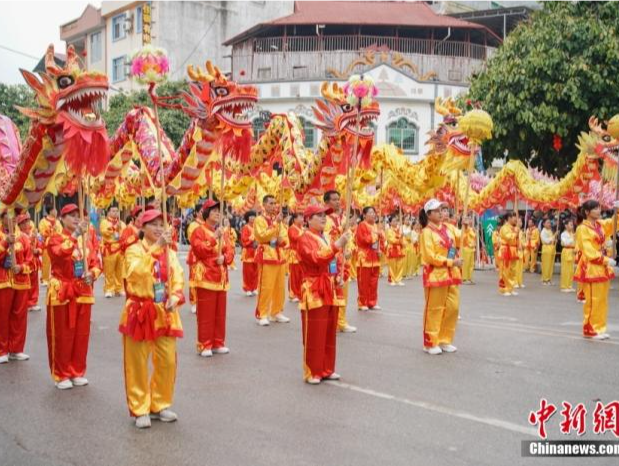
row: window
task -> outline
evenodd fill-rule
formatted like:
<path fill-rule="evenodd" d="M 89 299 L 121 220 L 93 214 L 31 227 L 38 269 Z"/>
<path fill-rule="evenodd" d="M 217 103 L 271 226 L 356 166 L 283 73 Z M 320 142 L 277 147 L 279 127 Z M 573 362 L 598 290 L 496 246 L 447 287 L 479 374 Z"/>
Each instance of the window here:
<path fill-rule="evenodd" d="M 90 61 L 93 63 L 100 61 L 102 58 L 102 32 L 97 32 L 90 35 Z"/>
<path fill-rule="evenodd" d="M 112 80 L 115 84 L 115 82 L 124 81 L 126 78 L 126 65 L 125 67 L 126 60 L 126 56 L 121 56 L 113 59 L 112 68 Z"/>
<path fill-rule="evenodd" d="M 143 31 L 143 10 L 142 6 L 138 6 L 136 10 L 136 33 L 140 35 Z"/>
<path fill-rule="evenodd" d="M 125 25 L 126 13 L 121 14 L 116 16 L 112 18 L 112 40 L 115 41 L 123 39 L 126 37 Z"/>
<path fill-rule="evenodd" d="M 269 123 L 269 120 L 264 117 L 260 116 L 252 120 L 253 135 L 254 141 L 257 142 L 260 137 L 266 132 L 266 127 Z"/>
<path fill-rule="evenodd" d="M 316 135 L 316 130 L 313 124 L 308 120 L 302 117 L 299 117 L 300 122 L 301 122 L 304 134 L 304 146 L 309 149 L 314 149 L 315 145 Z"/>
<path fill-rule="evenodd" d="M 387 128 L 387 144 L 392 143 L 397 147 L 403 150 L 405 154 L 409 155 L 418 154 L 418 129 L 416 125 L 405 118 L 401 118 L 389 124 Z"/>

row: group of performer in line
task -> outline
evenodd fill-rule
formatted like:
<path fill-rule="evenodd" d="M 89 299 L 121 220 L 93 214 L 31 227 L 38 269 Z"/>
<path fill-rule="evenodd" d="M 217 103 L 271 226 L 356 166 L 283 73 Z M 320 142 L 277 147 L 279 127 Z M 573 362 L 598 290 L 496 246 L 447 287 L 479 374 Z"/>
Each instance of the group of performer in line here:
<path fill-rule="evenodd" d="M 87 385 L 86 370 L 94 282 L 103 272 L 105 297 L 126 296 L 118 328 L 122 335 L 126 397 L 129 411 L 139 428 L 150 427 L 152 418 L 170 423 L 178 418 L 172 410 L 176 372 L 176 339 L 184 336 L 179 309 L 185 303 L 183 270 L 177 254 L 177 230 L 167 226 L 162 212 L 152 206 L 136 207 L 123 224 L 116 207 L 110 207 L 100 226 L 101 241 L 76 204 L 69 204 L 41 219 L 38 234 L 27 212 L 10 219 L 6 210 L 1 211 L 0 257 L 0 363 L 29 359 L 24 352 L 28 311 L 38 308 L 39 268 L 46 287 L 48 360 L 51 374 L 57 388 L 62 390 Z M 468 216 L 458 226 L 449 215 L 449 206 L 433 198 L 425 204 L 414 226 L 396 213 L 390 218 L 388 229 L 381 226 L 374 207 L 364 207 L 360 222 L 342 213 L 340 193 L 329 190 L 322 201 L 285 217 L 274 196 L 264 196 L 261 213 L 247 212 L 240 236 L 243 288 L 245 296 L 256 296 L 255 320 L 259 326 L 290 322 L 284 311 L 286 289 L 301 311 L 303 351 L 303 380 L 312 385 L 341 378 L 336 371 L 336 332 L 356 332 L 346 319 L 349 282 L 357 279 L 359 311 L 378 310 L 378 279 L 385 264 L 390 286 L 402 286 L 404 277 L 415 275 L 420 264 L 423 268 L 424 311 L 423 320 L 423 349 L 429 354 L 453 353 L 460 304 L 459 285 L 472 282 L 477 234 Z M 523 286 L 522 271 L 535 269 L 541 244 L 542 281 L 549 284 L 553 273 L 556 242 L 561 241 L 561 291 L 572 291 L 573 279 L 579 284 L 579 299 L 584 300 L 583 337 L 600 340 L 608 338 L 606 331 L 609 286 L 615 264 L 607 245 L 614 232 L 612 220 L 601 220 L 600 204 L 589 200 L 579 208 L 577 229 L 574 219 L 567 219 L 561 237 L 547 220 L 541 233 L 530 220 L 526 229 L 521 229 L 521 217 L 515 212 L 507 213 L 493 238 L 500 294 L 514 297 Z M 209 199 L 196 209 L 200 214 L 188 228 L 189 299 L 197 321 L 196 353 L 205 358 L 230 352 L 226 344 L 226 313 L 229 270 L 234 264 L 236 236 L 222 217 L 220 203 Z"/>

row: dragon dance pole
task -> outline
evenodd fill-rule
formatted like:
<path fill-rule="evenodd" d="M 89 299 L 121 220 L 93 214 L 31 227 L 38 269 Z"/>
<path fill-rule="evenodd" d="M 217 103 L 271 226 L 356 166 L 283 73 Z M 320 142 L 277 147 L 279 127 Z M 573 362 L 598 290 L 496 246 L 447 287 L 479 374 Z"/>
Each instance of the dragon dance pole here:
<path fill-rule="evenodd" d="M 88 260 L 87 239 L 90 232 L 90 221 L 88 216 L 88 227 L 86 232 L 82 232 L 82 248 L 83 260 L 84 272 L 86 276 L 89 272 L 88 267 Z M 78 206 L 80 219 L 80 223 L 84 222 L 84 209 L 85 203 L 83 189 L 83 179 L 81 176 L 78 182 Z"/>
<path fill-rule="evenodd" d="M 460 170 L 458 170 L 457 175 L 456 182 L 456 186 L 454 200 L 454 204 L 455 216 L 456 220 L 458 219 L 459 215 L 459 206 L 460 184 Z"/>
<path fill-rule="evenodd" d="M 352 209 L 352 187 L 356 169 L 357 155 L 359 144 L 360 119 L 361 115 L 361 103 L 360 100 L 357 106 L 355 142 L 353 153 L 351 159 L 347 158 L 348 169 L 347 169 L 346 192 L 346 214 L 344 228 L 346 230 L 348 229 L 349 225 L 350 214 Z"/>
<path fill-rule="evenodd" d="M 613 209 L 614 213 L 613 214 L 613 232 L 612 236 L 613 244 L 612 248 L 613 256 L 613 260 L 617 255 L 617 236 L 616 231 L 617 233 L 618 215 L 617 209 L 615 206 Z M 615 178 L 615 186 L 616 190 L 615 193 L 615 201 L 619 201 L 619 167 L 617 167 Z"/>
<path fill-rule="evenodd" d="M 462 218 L 466 218 L 468 211 L 469 196 L 470 192 L 471 182 L 471 175 L 474 167 L 475 159 L 475 154 L 477 150 L 477 146 L 473 145 L 471 148 L 471 154 L 469 162 L 467 181 L 464 201 Z"/>
<path fill-rule="evenodd" d="M 224 232 L 223 230 L 224 210 L 224 201 L 225 179 L 225 168 L 226 152 L 222 147 L 221 160 L 221 169 L 220 192 L 220 223 L 221 235 L 220 239 L 218 243 L 218 257 L 222 254 L 224 238 L 223 236 Z"/>

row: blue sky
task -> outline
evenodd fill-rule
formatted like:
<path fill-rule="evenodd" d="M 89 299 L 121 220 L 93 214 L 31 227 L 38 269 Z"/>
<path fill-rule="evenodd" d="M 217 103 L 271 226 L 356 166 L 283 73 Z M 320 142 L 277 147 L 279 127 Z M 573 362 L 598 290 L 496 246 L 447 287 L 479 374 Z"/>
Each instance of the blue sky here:
<path fill-rule="evenodd" d="M 59 32 L 59 26 L 80 16 L 89 2 L 99 8 L 101 1 L 21 1 L 0 1 L 0 82 L 9 84 L 24 83 L 23 79 L 17 69 L 22 68 L 32 70 L 50 43 L 54 43 L 56 51 L 61 52 L 65 51 L 64 43 L 60 41 Z M 7 47 L 39 59 L 33 59 L 2 48 Z"/>

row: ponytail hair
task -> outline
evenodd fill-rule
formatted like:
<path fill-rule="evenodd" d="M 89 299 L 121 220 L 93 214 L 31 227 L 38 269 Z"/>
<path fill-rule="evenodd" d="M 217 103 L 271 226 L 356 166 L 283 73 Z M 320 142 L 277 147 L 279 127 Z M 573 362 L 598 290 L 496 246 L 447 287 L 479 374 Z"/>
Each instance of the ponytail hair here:
<path fill-rule="evenodd" d="M 586 201 L 578 208 L 577 213 L 577 223 L 578 225 L 584 221 L 587 217 L 590 211 L 600 207 L 600 203 L 595 200 L 591 199 Z"/>
<path fill-rule="evenodd" d="M 421 209 L 419 213 L 419 223 L 421 224 L 422 228 L 424 228 L 428 225 L 429 221 L 427 214 L 424 209 Z"/>

